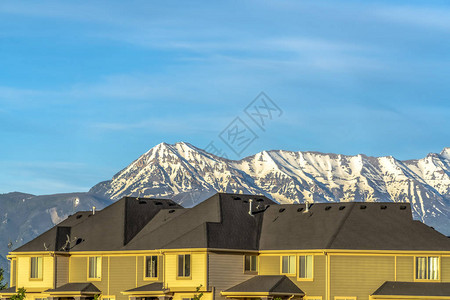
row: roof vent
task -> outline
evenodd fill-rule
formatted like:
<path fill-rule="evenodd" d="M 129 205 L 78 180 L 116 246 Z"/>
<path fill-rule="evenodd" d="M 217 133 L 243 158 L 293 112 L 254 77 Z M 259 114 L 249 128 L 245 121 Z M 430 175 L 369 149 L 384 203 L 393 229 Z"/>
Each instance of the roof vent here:
<path fill-rule="evenodd" d="M 279 211 L 281 213 L 285 211 L 285 208 L 280 208 Z"/>
<path fill-rule="evenodd" d="M 401 207 L 400 205 L 400 210 L 405 210 L 407 208 L 406 205 L 402 205 Z"/>
<path fill-rule="evenodd" d="M 234 196 L 233 199 L 236 200 L 241 200 L 241 198 L 237 196 Z"/>
<path fill-rule="evenodd" d="M 305 208 L 304 213 L 310 212 L 309 211 L 309 210 L 312 206 L 314 204 L 309 204 L 309 202 L 307 201 L 305 201 Z"/>
<path fill-rule="evenodd" d="M 176 210 L 173 209 L 169 210 L 169 213 L 174 213 L 175 211 Z"/>
<path fill-rule="evenodd" d="M 79 219 L 83 216 L 80 214 L 76 216 L 76 219 Z"/>
<path fill-rule="evenodd" d="M 339 210 L 341 210 L 345 209 L 345 206 L 341 206 L 340 205 Z"/>
<path fill-rule="evenodd" d="M 303 207 L 299 207 L 297 210 L 297 212 L 299 212 L 303 211 Z"/>
<path fill-rule="evenodd" d="M 387 207 L 386 205 L 382 205 L 381 207 L 380 205 L 380 209 L 384 210 L 388 208 Z"/>
<path fill-rule="evenodd" d="M 96 209 L 96 208 L 94 205 L 92 208 L 92 215 L 95 215 Z"/>
<path fill-rule="evenodd" d="M 253 199 L 249 199 L 249 204 L 250 202 L 249 206 L 249 210 L 248 213 L 251 217 L 252 215 L 253 217 L 252 206 Z"/>
<path fill-rule="evenodd" d="M 331 208 L 331 206 L 327 206 L 326 205 L 325 210 L 330 210 Z"/>
<path fill-rule="evenodd" d="M 361 204 L 360 209 L 366 209 L 368 207 L 366 205 L 362 205 Z"/>
<path fill-rule="evenodd" d="M 155 205 L 163 205 L 163 203 L 161 202 L 154 202 Z"/>

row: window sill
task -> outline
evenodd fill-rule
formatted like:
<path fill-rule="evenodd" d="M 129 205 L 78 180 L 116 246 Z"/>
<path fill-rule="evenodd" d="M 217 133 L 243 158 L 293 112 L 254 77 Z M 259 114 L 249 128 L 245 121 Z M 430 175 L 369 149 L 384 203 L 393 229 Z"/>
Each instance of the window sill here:
<path fill-rule="evenodd" d="M 297 277 L 297 281 L 308 281 L 310 282 L 314 281 L 314 278 L 301 278 Z"/>
<path fill-rule="evenodd" d="M 29 278 L 29 281 L 43 281 L 43 278 Z"/>
<path fill-rule="evenodd" d="M 158 281 L 159 279 L 159 277 L 144 277 L 143 280 L 146 281 Z"/>
<path fill-rule="evenodd" d="M 414 279 L 414 282 L 441 282 L 441 280 L 439 279 Z"/>
<path fill-rule="evenodd" d="M 244 274 L 253 275 L 258 275 L 258 271 L 244 271 Z"/>
<path fill-rule="evenodd" d="M 89 278 L 86 280 L 91 281 L 101 281 L 102 280 L 101 276 L 100 278 Z"/>

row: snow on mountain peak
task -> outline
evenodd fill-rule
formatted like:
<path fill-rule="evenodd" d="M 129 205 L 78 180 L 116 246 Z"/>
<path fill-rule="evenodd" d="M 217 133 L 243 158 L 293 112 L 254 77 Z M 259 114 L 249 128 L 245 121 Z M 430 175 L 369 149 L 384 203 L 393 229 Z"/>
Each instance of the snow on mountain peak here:
<path fill-rule="evenodd" d="M 424 220 L 431 212 L 436 216 L 450 216 L 450 148 L 445 148 L 440 155 L 435 154 L 416 160 L 400 161 L 391 156 L 373 157 L 360 154 L 353 156 L 328 153 L 275 150 L 261 152 L 240 160 L 228 160 L 213 155 L 188 143 L 182 142 L 174 144 L 161 143 L 152 148 L 122 171 L 115 175 L 111 181 L 101 183 L 91 189 L 92 192 L 115 199 L 128 195 L 138 196 L 169 197 L 188 205 L 193 205 L 195 201 L 217 192 L 246 193 L 263 194 L 282 203 L 289 203 L 309 201 L 327 202 L 332 201 L 382 201 L 411 202 L 416 216 Z"/>
<path fill-rule="evenodd" d="M 440 154 L 443 157 L 449 160 L 450 160 L 450 147 L 445 147 L 447 148 L 444 148 Z"/>

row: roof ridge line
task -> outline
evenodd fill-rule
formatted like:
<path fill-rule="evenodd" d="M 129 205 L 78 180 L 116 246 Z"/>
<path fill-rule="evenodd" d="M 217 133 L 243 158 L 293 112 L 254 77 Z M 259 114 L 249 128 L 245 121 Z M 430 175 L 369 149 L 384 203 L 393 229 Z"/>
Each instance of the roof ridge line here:
<path fill-rule="evenodd" d="M 287 278 L 287 276 L 286 275 L 282 275 L 280 279 L 279 278 L 278 282 L 268 291 L 271 292 L 278 287 L 285 278 Z"/>
<path fill-rule="evenodd" d="M 356 206 L 356 202 L 354 202 L 352 203 L 350 208 L 337 227 L 336 230 L 325 247 L 325 249 L 329 249 L 334 242 L 341 230 L 343 226 L 347 220 L 355 206 Z"/>

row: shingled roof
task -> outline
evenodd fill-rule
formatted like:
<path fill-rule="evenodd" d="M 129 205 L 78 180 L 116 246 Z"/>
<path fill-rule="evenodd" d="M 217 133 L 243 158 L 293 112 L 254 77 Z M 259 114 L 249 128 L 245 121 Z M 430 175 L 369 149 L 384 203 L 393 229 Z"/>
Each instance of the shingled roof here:
<path fill-rule="evenodd" d="M 69 217 L 64 221 L 36 238 L 15 250 L 13 252 L 36 251 L 102 251 L 121 250 L 149 221 L 163 209 L 170 209 L 174 210 L 184 208 L 171 200 L 167 199 L 139 198 L 125 197 L 102 210 L 95 213 L 95 215 L 91 212 L 79 212 Z M 69 237 L 70 243 L 66 243 Z"/>
<path fill-rule="evenodd" d="M 416 296 L 439 297 L 444 297 L 442 296 L 450 297 L 450 282 L 405 282 L 387 281 L 374 292 L 372 296 Z"/>
<path fill-rule="evenodd" d="M 304 204 L 289 204 L 279 205 L 264 196 L 218 193 L 192 208 L 183 208 L 171 200 L 163 199 L 137 198 L 125 197 L 94 215 L 90 212 L 79 212 L 15 251 L 109 251 L 198 248 L 257 250 L 322 249 L 389 250 L 439 250 L 450 251 L 450 239 L 424 224 L 413 220 L 410 205 L 405 203 L 317 203 L 309 206 L 308 213 Z M 252 215 L 249 214 L 250 200 L 252 198 Z M 71 243 L 66 243 L 68 236 Z"/>
<path fill-rule="evenodd" d="M 146 292 L 164 292 L 164 286 L 162 282 L 156 282 L 152 283 L 135 288 L 127 290 L 123 293 L 129 293 L 129 294 L 133 293 Z"/>
<path fill-rule="evenodd" d="M 270 295 L 304 295 L 304 292 L 285 275 L 259 275 L 232 287 L 222 292 L 223 295 L 234 294 L 242 293 L 243 295 L 249 293 L 264 293 Z"/>
<path fill-rule="evenodd" d="M 410 205 L 406 203 L 353 203 L 314 203 L 306 213 L 304 204 L 286 205 L 275 205 L 267 209 L 264 216 L 259 247 L 261 250 L 294 249 L 340 249 L 375 250 L 450 250 L 450 239 L 421 222 L 413 220 Z"/>
<path fill-rule="evenodd" d="M 12 294 L 16 293 L 16 287 L 14 286 L 0 290 L 0 295 L 5 294 Z"/>
<path fill-rule="evenodd" d="M 195 248 L 247 249 L 252 250 L 258 249 L 260 229 L 262 222 L 262 214 L 249 215 L 249 200 L 254 199 L 253 211 L 262 210 L 268 205 L 275 204 L 273 201 L 263 196 L 218 193 L 193 208 L 180 210 L 163 210 L 140 231 L 135 237 L 124 249 L 131 250 L 158 249 Z"/>
<path fill-rule="evenodd" d="M 92 294 L 97 294 L 102 292 L 93 284 L 88 282 L 82 282 L 80 283 L 68 283 L 54 289 L 49 289 L 44 292 L 52 294 L 59 293 L 71 293 Z"/>

